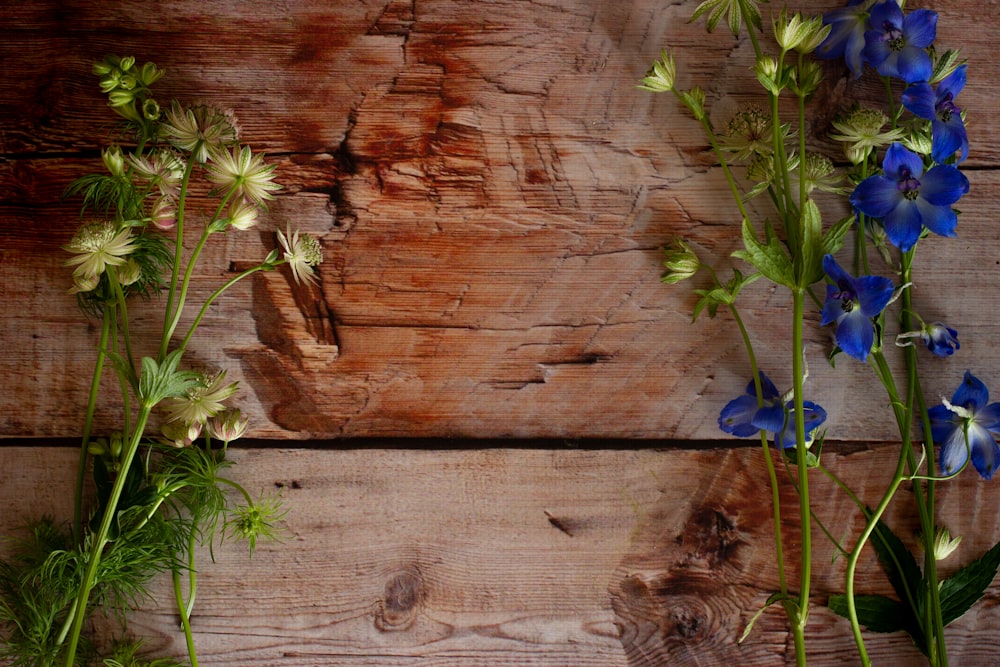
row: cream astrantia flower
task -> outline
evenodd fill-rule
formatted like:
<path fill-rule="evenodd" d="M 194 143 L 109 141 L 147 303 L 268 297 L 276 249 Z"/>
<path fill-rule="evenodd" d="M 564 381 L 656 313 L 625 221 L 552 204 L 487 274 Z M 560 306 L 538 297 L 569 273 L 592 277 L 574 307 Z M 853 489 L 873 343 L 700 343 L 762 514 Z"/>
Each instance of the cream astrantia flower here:
<path fill-rule="evenodd" d="M 891 120 L 881 111 L 870 107 L 858 106 L 846 115 L 833 121 L 832 125 L 840 133 L 830 135 L 830 139 L 845 142 L 845 152 L 849 160 L 855 164 L 859 164 L 865 160 L 871 151 L 900 140 L 903 136 L 903 131 L 897 128 L 882 132 L 882 128 Z"/>
<path fill-rule="evenodd" d="M 103 274 L 108 266 L 119 266 L 125 263 L 125 258 L 136 249 L 132 242 L 130 227 L 125 227 L 118 232 L 113 222 L 99 222 L 88 224 L 81 228 L 64 249 L 75 255 L 65 262 L 65 266 L 77 266 L 73 273 L 75 279 L 82 278 L 89 282 Z"/>
<path fill-rule="evenodd" d="M 232 112 L 221 109 L 212 105 L 200 104 L 185 109 L 178 102 L 174 101 L 170 110 L 166 112 L 161 128 L 167 139 L 176 147 L 191 153 L 193 158 L 200 163 L 206 163 L 212 152 L 237 142 L 239 132 Z"/>
<path fill-rule="evenodd" d="M 206 178 L 217 185 L 216 194 L 232 190 L 234 197 L 247 199 L 261 205 L 264 200 L 274 199 L 271 192 L 282 188 L 279 184 L 273 182 L 275 165 L 266 165 L 261 154 L 254 155 L 248 146 L 235 146 L 230 150 L 219 150 L 212 153 L 213 162 L 206 165 Z"/>
<path fill-rule="evenodd" d="M 291 269 L 294 278 L 297 283 L 306 282 L 314 283 L 316 279 L 313 268 L 321 263 L 323 259 L 321 247 L 317 239 L 305 234 L 301 235 L 297 230 L 293 232 L 289 227 L 286 235 L 277 229 L 278 240 L 284 252 L 283 257 Z"/>
<path fill-rule="evenodd" d="M 184 397 L 170 399 L 167 407 L 168 411 L 167 421 L 180 421 L 186 424 L 203 423 L 224 409 L 223 402 L 234 394 L 238 387 L 237 383 L 225 383 L 225 371 L 221 371 L 214 376 L 203 376 L 199 385 L 189 390 Z"/>
<path fill-rule="evenodd" d="M 184 164 L 174 153 L 168 150 L 160 150 L 148 155 L 140 156 L 129 154 L 128 159 L 134 174 L 151 185 L 157 186 L 163 195 L 176 198 L 179 194 L 180 185 L 184 172 Z"/>
<path fill-rule="evenodd" d="M 208 432 L 213 438 L 227 443 L 241 438 L 247 431 L 249 420 L 242 417 L 240 409 L 233 408 L 224 411 L 217 414 L 208 421 Z"/>
<path fill-rule="evenodd" d="M 254 203 L 244 199 L 233 200 L 228 209 L 227 216 L 229 219 L 229 226 L 240 231 L 245 231 L 253 227 L 256 223 L 259 211 L 259 207 Z"/>

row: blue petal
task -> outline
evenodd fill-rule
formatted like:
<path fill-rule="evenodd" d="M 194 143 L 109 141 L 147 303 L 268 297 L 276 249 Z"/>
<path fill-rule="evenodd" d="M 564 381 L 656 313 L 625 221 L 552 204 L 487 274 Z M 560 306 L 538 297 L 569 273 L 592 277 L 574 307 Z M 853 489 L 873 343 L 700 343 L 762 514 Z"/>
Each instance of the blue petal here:
<path fill-rule="evenodd" d="M 899 204 L 904 198 L 896 186 L 896 181 L 881 175 L 875 175 L 867 178 L 857 185 L 850 197 L 851 204 L 865 215 L 876 218 L 883 218 Z"/>
<path fill-rule="evenodd" d="M 900 143 L 896 142 L 889 146 L 884 157 L 882 167 L 886 176 L 893 181 L 893 188 L 905 175 L 919 179 L 923 171 L 923 162 L 921 157 L 916 153 L 906 148 Z"/>
<path fill-rule="evenodd" d="M 956 202 L 969 191 L 970 185 L 967 177 L 953 165 L 937 165 L 928 171 L 926 175 L 922 178 L 919 193 L 920 198 L 925 200 L 934 205 L 941 206 L 950 206 Z"/>
<path fill-rule="evenodd" d="M 952 404 L 968 408 L 977 411 L 988 403 L 989 399 L 989 393 L 987 388 L 984 383 L 968 371 L 966 371 L 962 382 L 956 390 L 951 401 Z"/>
<path fill-rule="evenodd" d="M 894 290 L 894 284 L 890 279 L 878 276 L 862 276 L 857 279 L 856 283 L 858 299 L 862 313 L 867 317 L 875 317 L 887 306 L 892 297 Z"/>
<path fill-rule="evenodd" d="M 824 423 L 827 418 L 827 413 L 822 407 L 817 404 L 810 401 L 803 401 L 806 433 L 810 432 Z"/>
<path fill-rule="evenodd" d="M 839 320 L 835 335 L 838 346 L 848 355 L 861 361 L 865 361 L 871 349 L 874 339 L 873 326 L 869 318 L 864 315 L 858 308 Z"/>
<path fill-rule="evenodd" d="M 984 432 L 986 437 L 978 438 L 972 444 L 972 461 L 973 465 L 983 479 L 990 480 L 997 469 L 1000 465 L 1000 448 L 995 440 L 989 434 Z M 977 436 L 981 435 L 977 431 Z"/>
<path fill-rule="evenodd" d="M 931 46 L 936 37 L 936 28 L 938 17 L 938 13 L 927 9 L 918 9 L 909 13 L 903 20 L 903 28 L 904 38 L 908 46 L 924 49 Z"/>
<path fill-rule="evenodd" d="M 887 42 L 883 40 L 884 34 L 881 30 L 873 30 L 865 32 L 865 45 L 862 51 L 862 55 L 865 61 L 877 68 L 881 66 L 890 56 L 893 52 Z"/>
<path fill-rule="evenodd" d="M 778 397 L 779 393 L 776 387 L 763 371 L 758 371 L 761 382 L 762 400 L 767 401 Z M 746 388 L 746 393 L 756 399 L 756 389 L 754 381 L 752 379 Z"/>
<path fill-rule="evenodd" d="M 922 225 L 922 214 L 915 201 L 906 200 L 900 196 L 899 205 L 884 217 L 883 222 L 887 237 L 892 244 L 904 252 L 910 250 L 918 241 Z"/>
<path fill-rule="evenodd" d="M 953 156 L 956 151 L 962 150 L 957 162 L 963 161 L 968 157 L 969 145 L 966 128 L 960 114 L 956 113 L 946 122 L 938 121 L 932 122 L 932 159 L 936 162 L 942 163 Z"/>
<path fill-rule="evenodd" d="M 937 88 L 937 102 L 943 101 L 950 94 L 952 99 L 956 98 L 963 88 L 966 82 L 966 73 L 967 65 L 963 64 L 957 68 L 953 72 L 940 82 Z"/>
<path fill-rule="evenodd" d="M 961 426 L 956 426 L 942 442 L 939 454 L 939 464 L 941 469 L 944 474 L 951 474 L 957 471 L 965 464 L 968 459 L 969 453 L 969 447 L 966 441 L 965 434 Z"/>
<path fill-rule="evenodd" d="M 933 68 L 929 55 L 921 48 L 908 45 L 895 54 L 896 58 L 887 59 L 884 63 L 891 63 L 895 71 L 879 72 L 889 76 L 895 76 L 908 83 L 914 83 L 928 80 L 933 72 Z"/>
<path fill-rule="evenodd" d="M 886 24 L 897 30 L 903 30 L 904 21 L 902 9 L 894 2 L 880 2 L 871 8 L 870 17 L 870 25 L 880 28 Z M 883 30 L 874 30 L 880 34 L 884 34 Z"/>
<path fill-rule="evenodd" d="M 976 411 L 975 418 L 975 422 L 984 428 L 996 434 L 1000 435 L 1000 403 L 992 403 Z"/>
<path fill-rule="evenodd" d="M 942 443 L 961 422 L 959 418 L 944 405 L 937 405 L 929 409 L 928 413 L 931 422 L 932 436 L 933 443 Z"/>
<path fill-rule="evenodd" d="M 752 419 L 753 425 L 759 429 L 771 432 L 779 432 L 782 428 L 784 424 L 786 416 L 785 408 L 779 403 L 775 402 L 770 405 L 766 405 L 758 410 Z"/>
<path fill-rule="evenodd" d="M 960 344 L 957 337 L 958 335 L 957 331 L 940 323 L 936 323 L 925 327 L 924 338 L 928 349 L 935 355 L 941 357 L 951 356 L 956 350 L 960 349 Z"/>
<path fill-rule="evenodd" d="M 838 288 L 832 285 L 827 285 L 827 298 L 823 306 L 822 315 L 821 326 L 825 326 L 837 321 L 841 317 L 845 314 L 842 301 L 836 295 L 840 294 Z"/>
<path fill-rule="evenodd" d="M 928 229 L 936 234 L 946 237 L 952 237 L 956 236 L 955 229 L 957 225 L 957 215 L 949 206 L 935 206 L 928 203 L 924 199 L 919 199 L 915 202 L 920 212 L 921 223 Z"/>
<path fill-rule="evenodd" d="M 908 86 L 902 95 L 901 100 L 905 108 L 918 117 L 930 120 L 936 118 L 936 99 L 934 91 L 928 83 L 924 82 Z"/>
<path fill-rule="evenodd" d="M 718 421 L 720 429 L 727 433 L 741 437 L 748 437 L 757 433 L 759 429 L 752 425 L 751 421 L 758 408 L 756 398 L 748 395 L 743 395 L 731 401 L 722 409 Z"/>

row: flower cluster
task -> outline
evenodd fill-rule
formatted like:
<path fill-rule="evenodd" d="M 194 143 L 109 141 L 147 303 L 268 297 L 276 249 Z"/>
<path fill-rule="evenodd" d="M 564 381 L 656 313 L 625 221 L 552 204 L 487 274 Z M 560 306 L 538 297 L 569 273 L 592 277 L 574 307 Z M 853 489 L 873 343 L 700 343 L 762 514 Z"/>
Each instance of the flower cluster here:
<path fill-rule="evenodd" d="M 985 384 L 969 372 L 950 400 L 929 409 L 921 388 L 919 342 L 936 358 L 952 357 L 960 348 L 957 330 L 934 318 L 923 319 L 914 298 L 914 250 L 923 239 L 958 235 L 959 201 L 970 192 L 970 181 L 960 169 L 970 150 L 960 95 L 966 84 L 967 68 L 955 52 L 936 49 L 938 14 L 930 9 L 905 10 L 903 0 L 850 0 L 847 6 L 813 18 L 780 10 L 772 21 L 774 55 L 756 35 L 765 29 L 756 0 L 702 0 L 693 17 L 705 16 L 710 33 L 724 18 L 737 38 L 745 22 L 756 58 L 753 72 L 768 101 L 739 109 L 723 132 L 717 132 L 700 87 L 685 89 L 673 55 L 665 50 L 638 87 L 654 93 L 671 92 L 704 129 L 739 211 L 742 247 L 732 255 L 753 267 L 748 274 L 733 267 L 731 279 L 720 278 L 714 263 L 702 263 L 687 242 L 676 238 L 666 250 L 662 282 L 672 284 L 708 273 L 707 284 L 696 287 L 695 320 L 702 311 L 715 318 L 721 306 L 731 314 L 744 344 L 754 380 L 718 413 L 721 431 L 739 437 L 760 436 L 772 486 L 777 554 L 782 555 L 781 499 L 768 439 L 781 451 L 798 498 L 801 555 L 799 591 L 810 590 L 812 525 L 817 522 L 847 561 L 844 595 L 830 597 L 830 608 L 849 618 L 861 665 L 870 665 L 861 628 L 906 631 L 933 665 L 947 664 L 944 624 L 965 612 L 989 585 L 1000 564 L 999 544 L 947 581 L 939 580 L 934 563 L 957 549 L 960 539 L 936 523 L 935 486 L 971 466 L 986 480 L 1000 468 L 1000 403 L 990 403 Z M 833 330 L 829 361 L 840 353 L 868 365 L 885 392 L 890 417 L 901 440 L 894 476 L 876 507 L 868 506 L 820 460 L 828 413 L 817 404 L 803 399 L 808 371 L 804 329 L 816 320 Z M 832 120 L 831 139 L 841 143 L 849 165 L 843 174 L 828 156 L 809 151 L 808 103 L 821 84 L 823 71 L 807 54 L 824 59 L 842 59 L 855 79 L 868 70 L 880 77 L 888 99 L 888 110 L 857 103 Z M 791 388 L 782 394 L 759 368 L 753 339 L 736 304 L 741 291 L 760 278 L 789 291 L 791 303 Z M 817 519 L 808 489 L 811 470 L 820 469 L 856 503 L 866 525 L 852 548 Z M 917 507 L 924 565 L 922 569 L 882 519 L 899 488 L 909 481 Z M 870 539 L 886 568 L 897 599 L 872 596 L 859 605 L 853 590 L 860 554 Z M 796 664 L 805 664 L 803 628 L 811 599 L 783 583 L 767 604 L 781 600 L 795 637 Z M 844 196 L 852 214 L 824 227 L 818 191 Z M 893 365 L 882 342 L 894 328 L 901 361 Z M 769 216 L 755 223 L 746 202 L 759 195 Z M 853 239 L 852 269 L 845 269 L 837 259 L 848 240 Z M 797 104 L 797 119 L 785 123 L 783 105 Z M 820 306 L 818 319 L 809 312 L 810 298 Z M 745 180 L 741 182 L 732 166 L 743 165 Z M 825 281 L 825 300 L 816 292 L 819 281 Z M 778 557 L 779 579 L 784 580 L 782 559 Z"/>

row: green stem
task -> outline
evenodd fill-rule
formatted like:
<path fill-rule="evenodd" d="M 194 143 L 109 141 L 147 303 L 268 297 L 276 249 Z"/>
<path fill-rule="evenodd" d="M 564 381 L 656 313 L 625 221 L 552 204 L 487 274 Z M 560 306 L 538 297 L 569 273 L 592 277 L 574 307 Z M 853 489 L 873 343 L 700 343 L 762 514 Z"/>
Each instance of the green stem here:
<path fill-rule="evenodd" d="M 181 620 L 182 627 L 185 637 L 191 667 L 198 667 L 198 663 L 193 636 L 191 629 L 190 620 L 184 600 L 183 593 L 181 587 L 181 576 L 178 568 L 173 568 L 172 573 L 172 577 L 176 603 Z"/>
<path fill-rule="evenodd" d="M 272 265 L 260 265 L 244 271 L 231 279 L 212 293 L 206 300 L 202 306 L 190 327 L 181 344 L 179 349 L 185 350 L 190 340 L 210 306 L 220 295 L 241 280 L 252 274 L 262 270 L 269 270 L 285 262 L 281 260 Z"/>
<path fill-rule="evenodd" d="M 118 505 L 124 489 L 128 471 L 137 450 L 153 406 L 143 403 L 140 409 L 134 431 L 122 458 L 120 472 L 112 488 L 99 529 L 92 542 L 86 569 L 78 594 L 64 667 L 73 667 L 84 620 L 87 614 L 89 596 L 94 585 L 98 568 L 104 548 L 109 542 L 108 536 L 112 522 L 116 519 Z"/>
<path fill-rule="evenodd" d="M 162 362 L 167 353 L 167 348 L 172 332 L 172 325 L 174 309 L 174 303 L 180 275 L 180 269 L 183 247 L 186 197 L 191 175 L 195 161 L 193 157 L 187 162 L 181 183 L 178 199 L 175 230 L 176 229 L 174 254 L 165 313 L 163 333 L 157 361 Z M 192 157 L 200 147 L 200 141 L 192 152 Z"/>
<path fill-rule="evenodd" d="M 105 308 L 102 314 L 102 324 L 98 347 L 98 352 L 89 392 L 78 463 L 74 501 L 73 536 L 74 544 L 80 544 L 82 537 L 82 515 L 84 482 L 88 458 L 88 447 L 91 434 L 102 373 L 106 358 L 106 354 L 112 322 L 112 314 Z"/>
<path fill-rule="evenodd" d="M 809 493 L 806 438 L 804 414 L 804 349 L 803 332 L 804 310 L 804 289 L 795 287 L 792 291 L 793 303 L 793 351 L 792 368 L 794 392 L 793 399 L 796 435 L 796 455 L 798 475 L 801 533 L 801 563 L 798 612 L 798 617 L 792 631 L 803 634 L 808 617 L 811 582 L 811 509 Z M 800 647 L 797 639 L 796 648 L 797 664 L 805 665 L 804 644 Z"/>

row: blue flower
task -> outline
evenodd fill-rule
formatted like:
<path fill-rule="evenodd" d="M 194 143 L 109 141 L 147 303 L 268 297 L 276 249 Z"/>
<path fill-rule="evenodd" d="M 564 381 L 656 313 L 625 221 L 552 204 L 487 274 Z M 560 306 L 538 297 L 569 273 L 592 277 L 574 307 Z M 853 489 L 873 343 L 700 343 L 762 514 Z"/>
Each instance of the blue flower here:
<path fill-rule="evenodd" d="M 861 75 L 864 62 L 862 56 L 862 51 L 865 45 L 865 33 L 869 28 L 867 3 L 862 0 L 851 0 L 847 7 L 831 11 L 823 15 L 823 24 L 831 26 L 830 33 L 814 52 L 817 57 L 824 59 L 834 59 L 843 58 L 855 79 Z"/>
<path fill-rule="evenodd" d="M 923 328 L 921 337 L 929 350 L 937 356 L 942 357 L 951 356 L 960 346 L 957 336 L 957 331 L 941 323 L 934 323 Z"/>
<path fill-rule="evenodd" d="M 964 161 L 968 155 L 969 145 L 966 129 L 961 114 L 961 109 L 953 102 L 966 83 L 966 65 L 962 65 L 941 81 L 935 92 L 927 82 L 910 85 L 902 94 L 902 103 L 914 115 L 932 121 L 932 160 L 941 164 L 954 155 L 957 150 L 962 151 L 956 162 Z"/>
<path fill-rule="evenodd" d="M 940 444 L 939 465 L 944 474 L 951 474 L 959 470 L 969 461 L 970 452 L 973 465 L 983 478 L 989 480 L 1000 465 L 1000 450 L 994 436 L 1000 435 L 1000 403 L 988 403 L 990 393 L 982 381 L 966 371 L 963 381 L 953 395 L 952 400 L 929 410 L 933 441 Z"/>
<path fill-rule="evenodd" d="M 870 22 L 872 29 L 865 33 L 865 46 L 862 53 L 863 57 L 876 68 L 880 75 L 899 78 L 908 83 L 927 81 L 932 73 L 931 59 L 925 49 L 932 44 L 936 36 L 937 13 L 926 9 L 919 9 L 910 13 L 904 18 L 902 10 L 895 2 L 886 2 L 874 6 L 871 11 Z"/>
<path fill-rule="evenodd" d="M 876 276 L 862 276 L 856 279 L 842 269 L 830 254 L 823 257 L 823 269 L 832 282 L 827 287 L 827 297 L 823 308 L 821 326 L 836 323 L 836 344 L 848 355 L 862 361 L 866 360 L 874 341 L 874 331 L 872 318 L 881 313 L 891 300 L 894 290 L 893 282 L 887 278 Z"/>
<path fill-rule="evenodd" d="M 954 236 L 958 217 L 951 207 L 969 190 L 969 180 L 953 165 L 936 165 L 924 175 L 921 157 L 895 142 L 887 150 L 882 166 L 884 174 L 868 177 L 857 186 L 850 197 L 851 204 L 865 215 L 882 219 L 888 239 L 902 251 L 908 251 L 915 245 L 924 227 L 937 234 L 948 237 Z"/>
<path fill-rule="evenodd" d="M 757 396 L 754 381 L 749 383 L 744 394 L 728 403 L 721 412 L 718 422 L 720 427 L 724 432 L 741 437 L 753 436 L 762 430 L 775 435 L 773 439 L 776 446 L 780 441 L 782 448 L 792 448 L 796 446 L 794 418 L 790 418 L 793 410 L 793 402 L 784 400 L 775 386 L 764 373 L 759 373 L 762 391 L 762 406 L 758 407 Z M 807 447 L 811 445 L 814 432 L 826 419 L 826 412 L 821 406 L 809 401 L 804 401 L 805 430 L 807 435 Z"/>

